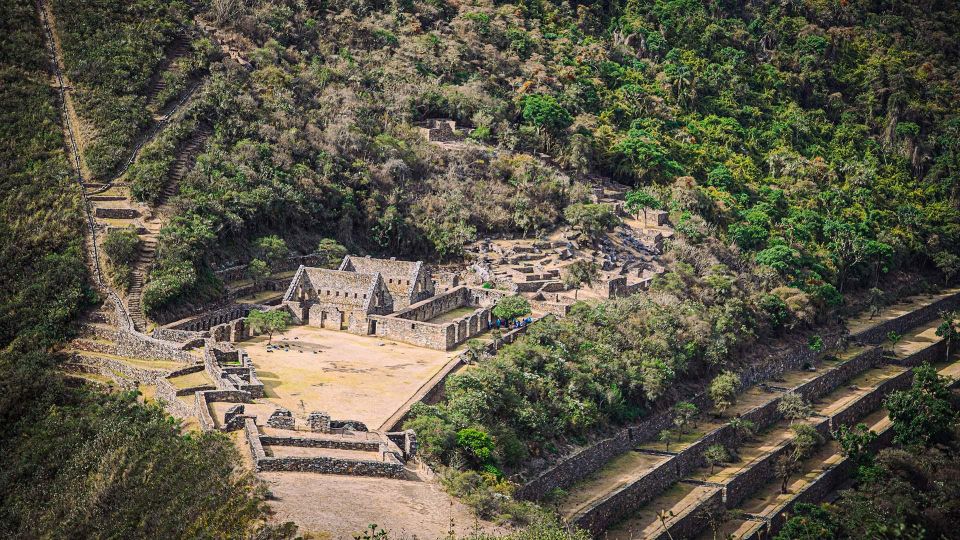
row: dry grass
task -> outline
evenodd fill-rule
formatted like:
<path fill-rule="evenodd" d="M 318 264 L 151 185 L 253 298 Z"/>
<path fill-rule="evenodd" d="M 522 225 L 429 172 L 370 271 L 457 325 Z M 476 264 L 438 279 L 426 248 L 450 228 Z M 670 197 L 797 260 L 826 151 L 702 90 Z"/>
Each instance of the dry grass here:
<path fill-rule="evenodd" d="M 372 428 L 378 427 L 428 380 L 444 366 L 455 353 L 426 349 L 369 336 L 363 336 L 300 325 L 275 338 L 274 344 L 289 345 L 289 350 L 267 352 L 267 338 L 262 336 L 243 343 L 253 362 L 259 378 L 265 384 L 266 399 L 301 415 L 316 410 L 328 412 L 335 419 L 350 419 L 362 421 Z"/>

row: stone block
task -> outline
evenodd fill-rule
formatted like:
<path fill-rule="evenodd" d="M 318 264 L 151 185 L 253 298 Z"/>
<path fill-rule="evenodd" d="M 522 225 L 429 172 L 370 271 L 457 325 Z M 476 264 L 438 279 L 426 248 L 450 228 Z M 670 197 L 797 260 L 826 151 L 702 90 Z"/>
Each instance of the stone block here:
<path fill-rule="evenodd" d="M 309 428 L 312 432 L 329 433 L 330 431 L 330 426 L 331 418 L 328 413 L 319 411 L 314 411 L 309 414 L 307 421 Z"/>
<path fill-rule="evenodd" d="M 288 429 L 290 430 L 295 429 L 295 420 L 292 414 L 289 410 L 282 408 L 277 408 L 270 416 L 267 421 L 268 426 L 279 429 Z"/>

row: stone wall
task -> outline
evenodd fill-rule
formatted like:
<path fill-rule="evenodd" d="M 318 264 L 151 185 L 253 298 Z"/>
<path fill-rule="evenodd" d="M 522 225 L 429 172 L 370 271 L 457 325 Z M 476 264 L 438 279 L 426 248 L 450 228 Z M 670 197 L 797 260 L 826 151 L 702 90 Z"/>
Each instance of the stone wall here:
<path fill-rule="evenodd" d="M 233 304 L 201 315 L 179 323 L 169 327 L 174 330 L 183 330 L 195 332 L 201 332 L 209 330 L 215 326 L 226 324 L 236 320 L 244 318 L 254 309 L 265 310 L 269 307 L 252 304 Z"/>
<path fill-rule="evenodd" d="M 795 391 L 809 401 L 814 401 L 828 394 L 845 382 L 853 378 L 860 373 L 880 363 L 883 358 L 883 350 L 879 347 L 871 347 L 840 365 L 826 372 L 814 379 L 798 387 Z"/>
<path fill-rule="evenodd" d="M 404 465 L 388 453 L 386 461 L 362 460 L 354 460 L 321 456 L 308 458 L 292 457 L 266 457 L 259 459 L 256 463 L 257 471 L 286 471 L 309 472 L 324 474 L 330 474 L 385 477 L 399 479 L 405 478 L 405 472 Z"/>
<path fill-rule="evenodd" d="M 444 398 L 446 382 L 449 376 L 455 374 L 464 366 L 470 363 L 469 353 L 465 352 L 458 355 L 445 365 L 432 382 L 421 389 L 385 422 L 383 429 L 390 430 L 400 429 L 407 417 L 410 407 L 413 403 L 420 402 L 428 404 L 435 404 Z M 492 355 L 505 346 L 512 343 L 525 333 L 535 322 L 512 330 L 502 335 L 500 339 L 489 342 L 484 349 L 487 354 Z"/>
<path fill-rule="evenodd" d="M 97 207 L 95 210 L 95 217 L 107 219 L 136 219 L 140 215 L 137 210 L 128 208 L 111 208 Z"/>
<path fill-rule="evenodd" d="M 371 315 L 367 317 L 375 328 L 375 334 L 382 337 L 423 347 L 439 350 L 448 350 L 487 330 L 492 318 L 490 310 L 501 297 L 506 296 L 506 292 L 490 289 L 472 288 L 464 286 L 442 293 L 390 315 Z M 442 323 L 426 322 L 458 308 L 471 306 L 478 309 L 453 321 Z"/>
<path fill-rule="evenodd" d="M 639 480 L 621 488 L 591 507 L 587 511 L 573 516 L 571 523 L 589 532 L 594 536 L 598 536 L 610 525 L 617 522 L 628 514 L 627 508 L 639 508 L 675 483 L 679 479 L 673 464 L 668 460 L 660 464 Z"/>
<path fill-rule="evenodd" d="M 140 367 L 134 366 L 125 362 L 111 358 L 85 354 L 80 351 L 74 354 L 74 363 L 95 368 L 100 372 L 104 373 L 108 371 L 134 382 L 153 384 L 167 375 L 169 371 L 157 368 L 158 369 Z"/>
<path fill-rule="evenodd" d="M 626 297 L 648 289 L 652 282 L 652 278 L 642 279 L 628 285 L 626 276 L 621 276 L 613 278 L 600 286 L 600 289 L 595 289 L 608 298 L 622 297 Z"/>
<path fill-rule="evenodd" d="M 209 337 L 209 333 L 202 331 L 193 331 L 164 328 L 155 328 L 151 334 L 153 338 L 160 340 L 182 343 L 187 343 L 192 342 L 198 339 Z"/>
<path fill-rule="evenodd" d="M 926 362 L 931 364 L 943 361 L 946 356 L 946 341 L 940 340 L 925 348 L 912 354 L 905 358 L 896 360 L 894 363 L 906 366 L 916 366 Z"/>
<path fill-rule="evenodd" d="M 535 299 L 530 299 L 529 302 L 531 307 L 531 311 L 545 315 L 549 314 L 559 317 L 564 317 L 568 315 L 572 304 Z"/>
<path fill-rule="evenodd" d="M 258 378 L 254 367 L 246 353 L 242 350 L 238 350 L 228 343 L 214 344 L 211 340 L 205 345 L 203 363 L 209 377 L 217 388 L 223 390 L 241 390 L 250 394 L 255 398 L 261 398 L 264 394 L 264 386 Z M 239 365 L 224 365 L 229 362 L 235 362 Z"/>
<path fill-rule="evenodd" d="M 159 378 L 156 383 L 156 398 L 170 414 L 178 418 L 183 419 L 196 415 L 195 404 L 196 406 L 196 400 L 193 407 L 178 399 L 177 388 L 165 378 Z"/>
<path fill-rule="evenodd" d="M 193 363 L 197 361 L 196 357 L 169 342 L 165 342 L 142 334 L 124 330 L 116 331 L 114 341 L 117 345 L 116 354 L 120 356 L 152 360 L 171 361 L 185 363 Z"/>
<path fill-rule="evenodd" d="M 661 430 L 673 428 L 674 412 L 670 409 L 654 415 L 635 426 L 622 430 L 616 435 L 593 445 L 569 457 L 518 489 L 515 495 L 519 498 L 537 500 L 542 498 L 555 488 L 568 488 L 581 479 L 598 470 L 609 461 L 640 444 L 654 439 Z M 832 390 L 857 373 L 879 361 L 883 352 L 878 349 L 869 349 L 837 367 L 820 375 L 824 382 L 820 383 L 819 378 L 808 384 L 808 393 L 822 395 Z M 762 370 L 754 370 L 747 380 L 748 385 L 757 384 L 751 378 L 764 374 L 781 374 L 787 369 L 796 369 L 808 361 L 810 352 L 805 347 L 794 349 L 779 362 Z M 776 409 L 780 400 L 776 398 L 743 414 L 742 418 L 754 422 L 758 429 L 763 429 L 779 420 L 780 416 Z M 702 410 L 708 409 L 712 404 L 706 394 L 701 392 L 689 400 Z"/>
<path fill-rule="evenodd" d="M 244 420 L 244 431 L 257 471 L 293 471 L 348 475 L 372 476 L 404 479 L 405 475 L 404 465 L 391 450 L 385 449 L 385 445 L 377 443 L 375 451 L 380 452 L 381 461 L 369 460 L 358 460 L 320 456 L 307 458 L 295 457 L 268 457 L 262 445 L 266 445 L 295 441 L 294 446 L 302 446 L 312 439 L 262 436 L 252 418 L 247 416 Z M 338 448 L 334 446 L 315 446 L 327 448 Z M 364 451 L 367 448 L 350 448 Z"/>
<path fill-rule="evenodd" d="M 653 415 L 635 426 L 622 429 L 616 435 L 598 442 L 564 459 L 534 479 L 521 486 L 515 493 L 516 498 L 532 500 L 540 500 L 556 488 L 568 488 L 578 481 L 598 470 L 611 460 L 644 442 L 651 440 L 662 430 L 672 428 L 674 413 L 671 409 Z M 709 398 L 701 392 L 689 400 L 702 410 L 707 409 L 710 403 Z"/>
<path fill-rule="evenodd" d="M 286 260 L 278 263 L 276 269 L 278 271 L 285 271 L 296 270 L 300 265 L 311 267 L 321 266 L 325 259 L 321 254 L 313 253 L 315 254 L 301 255 L 288 257 Z M 218 270 L 214 272 L 217 277 L 226 282 L 243 280 L 248 278 L 248 264 L 242 264 Z"/>
<path fill-rule="evenodd" d="M 381 451 L 381 443 L 374 441 L 360 441 L 330 438 L 317 438 L 274 436 L 260 435 L 261 444 L 272 446 L 285 446 L 315 448 L 326 448 L 372 452 L 377 452 Z"/>
<path fill-rule="evenodd" d="M 216 402 L 243 403 L 252 403 L 250 392 L 231 390 L 210 390 L 208 391 L 199 391 L 195 393 L 195 412 L 201 428 L 204 431 L 210 431 L 216 429 L 216 424 L 209 410 L 209 403 Z"/>
<path fill-rule="evenodd" d="M 842 425 L 852 425 L 868 414 L 880 408 L 888 395 L 895 391 L 904 389 L 910 386 L 914 374 L 908 369 L 902 373 L 885 381 L 869 393 L 861 397 L 830 417 L 831 428 L 835 429 Z"/>
<path fill-rule="evenodd" d="M 864 343 L 877 344 L 887 341 L 887 334 L 892 331 L 903 334 L 913 328 L 937 319 L 941 311 L 948 311 L 960 308 L 960 292 L 942 298 L 928 305 L 893 319 L 884 322 L 860 332 L 852 337 Z"/>
<path fill-rule="evenodd" d="M 718 489 L 698 504 L 687 508 L 668 522 L 666 530 L 656 536 L 647 537 L 653 540 L 672 540 L 682 538 L 693 538 L 708 525 L 710 512 L 716 514 L 723 509 L 722 490 Z"/>

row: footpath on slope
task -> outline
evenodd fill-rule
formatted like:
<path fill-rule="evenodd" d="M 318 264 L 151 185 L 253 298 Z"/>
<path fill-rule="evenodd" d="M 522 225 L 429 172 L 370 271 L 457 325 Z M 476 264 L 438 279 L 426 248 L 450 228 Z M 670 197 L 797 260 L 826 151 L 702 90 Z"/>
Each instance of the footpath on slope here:
<path fill-rule="evenodd" d="M 52 72 L 61 103 L 63 127 L 68 143 L 68 149 L 82 195 L 88 223 L 87 239 L 88 261 L 98 288 L 106 293 L 117 304 L 118 322 L 122 328 L 137 331 L 146 331 L 148 323 L 141 306 L 142 288 L 156 254 L 157 238 L 162 222 L 154 217 L 148 207 L 134 202 L 127 184 L 118 180 L 139 157 L 141 149 L 161 132 L 197 91 L 199 83 L 192 84 L 164 110 L 155 115 L 153 125 L 141 135 L 126 162 L 110 178 L 94 182 L 83 159 L 81 129 L 82 123 L 74 105 L 73 87 L 68 78 L 54 12 L 47 0 L 38 0 L 37 8 L 45 34 Z M 120 293 L 105 278 L 100 256 L 102 236 L 112 228 L 132 227 L 137 231 L 140 241 L 138 257 L 132 269 L 132 286 L 126 295 Z M 178 155 L 176 173 L 182 177 L 183 173 L 179 168 L 183 163 Z M 196 146 L 187 145 L 186 152 L 196 152 Z"/>

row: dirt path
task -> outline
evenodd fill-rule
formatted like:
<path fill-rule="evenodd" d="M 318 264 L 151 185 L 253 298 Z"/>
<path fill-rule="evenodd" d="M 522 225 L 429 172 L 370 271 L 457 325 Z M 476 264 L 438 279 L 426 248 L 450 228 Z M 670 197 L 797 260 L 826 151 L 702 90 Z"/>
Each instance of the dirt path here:
<path fill-rule="evenodd" d="M 84 142 L 81 137 L 81 128 L 82 124 L 76 111 L 72 94 L 73 87 L 67 76 L 62 47 L 56 28 L 56 22 L 48 2 L 44 0 L 38 0 L 37 7 L 46 38 L 48 51 L 53 67 L 53 77 L 56 82 L 56 87 L 61 98 L 64 114 L 63 130 L 72 150 L 74 166 L 81 181 L 85 178 L 89 178 L 90 174 L 83 158 L 83 152 Z"/>

